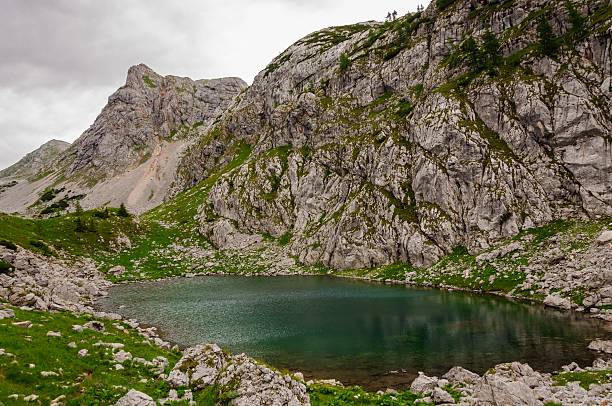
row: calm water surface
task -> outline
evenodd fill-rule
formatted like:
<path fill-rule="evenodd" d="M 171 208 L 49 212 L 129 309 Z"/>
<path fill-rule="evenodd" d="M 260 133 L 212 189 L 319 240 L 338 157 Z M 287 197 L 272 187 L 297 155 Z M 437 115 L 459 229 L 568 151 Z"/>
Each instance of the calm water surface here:
<path fill-rule="evenodd" d="M 372 389 L 409 384 L 418 371 L 441 375 L 456 364 L 481 373 L 498 363 L 516 360 L 526 362 L 539 370 L 552 371 L 571 361 L 590 364 L 595 357 L 586 348 L 592 338 L 609 336 L 601 324 L 581 316 L 491 297 L 462 293 L 379 285 L 325 277 L 201 277 L 117 286 L 111 290 L 111 295 L 100 303 L 101 307 L 159 327 L 164 337 L 183 346 L 214 342 L 234 352 L 242 352 L 275 366 L 305 373 L 306 377 L 335 378 L 349 384 L 358 384 Z"/>

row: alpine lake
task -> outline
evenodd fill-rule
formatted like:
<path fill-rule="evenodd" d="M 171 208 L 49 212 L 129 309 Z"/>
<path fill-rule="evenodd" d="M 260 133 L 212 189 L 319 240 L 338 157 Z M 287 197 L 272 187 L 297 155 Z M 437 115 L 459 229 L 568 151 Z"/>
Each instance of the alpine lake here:
<path fill-rule="evenodd" d="M 582 366 L 592 363 L 597 355 L 586 348 L 595 337 L 610 337 L 602 324 L 581 314 L 552 310 L 543 306 L 475 294 L 370 283 L 330 277 L 265 277 L 205 276 L 118 285 L 112 288 L 109 296 L 98 303 L 100 307 L 157 327 L 164 338 L 185 347 L 205 343 L 215 343 L 234 353 L 243 353 L 277 368 L 303 372 L 306 378 L 337 379 L 347 385 L 359 385 L 371 390 L 389 387 L 406 388 L 419 372 L 439 376 L 457 364 L 480 374 L 499 363 L 514 361 L 526 362 L 538 371 L 553 371 L 574 360 Z"/>

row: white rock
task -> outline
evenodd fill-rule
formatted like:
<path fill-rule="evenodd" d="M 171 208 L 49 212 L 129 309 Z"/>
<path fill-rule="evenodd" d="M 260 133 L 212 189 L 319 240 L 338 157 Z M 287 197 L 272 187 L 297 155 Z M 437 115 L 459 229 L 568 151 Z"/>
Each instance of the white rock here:
<path fill-rule="evenodd" d="M 115 406 L 155 406 L 156 404 L 154 400 L 148 395 L 144 393 L 132 389 L 116 403 Z"/>
<path fill-rule="evenodd" d="M 605 353 L 610 354 L 612 354 L 612 341 L 608 341 L 597 339 L 588 344 L 590 345 L 587 347 L 591 350 Z"/>

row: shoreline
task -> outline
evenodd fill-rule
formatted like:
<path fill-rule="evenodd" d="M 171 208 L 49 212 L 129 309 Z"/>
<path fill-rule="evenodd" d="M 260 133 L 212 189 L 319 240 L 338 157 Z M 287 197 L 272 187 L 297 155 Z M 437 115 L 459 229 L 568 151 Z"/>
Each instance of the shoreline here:
<path fill-rule="evenodd" d="M 410 283 L 403 283 L 399 281 L 387 281 L 364 277 L 345 275 L 306 273 L 300 272 L 276 274 L 262 274 L 210 273 L 205 273 L 178 275 L 168 277 L 146 280 L 122 281 L 114 284 L 110 287 L 126 285 L 135 285 L 151 283 L 162 283 L 181 279 L 185 280 L 197 278 L 214 277 L 261 278 L 304 277 L 337 278 L 364 284 L 384 285 L 435 291 L 465 293 L 480 297 L 484 296 L 497 299 L 504 299 L 512 302 L 525 304 L 531 306 L 535 305 L 545 310 L 567 314 L 600 324 L 607 333 L 603 336 L 590 337 L 589 341 L 600 339 L 612 339 L 612 322 L 594 317 L 590 313 L 573 309 L 564 309 L 546 305 L 541 301 L 523 297 L 501 294 L 494 292 L 481 292 L 449 286 L 440 287 L 432 286 L 426 286 Z M 178 344 L 169 337 L 172 334 L 156 325 L 142 324 L 140 325 L 155 327 L 160 337 L 183 350 L 190 347 Z M 415 378 L 419 374 L 410 372 L 387 371 L 374 374 L 380 376 L 408 374 Z M 410 383 L 377 388 L 374 389 L 390 389 L 401 390 L 409 388 Z M 608 355 L 589 350 L 594 359 L 601 358 L 612 360 L 612 354 Z M 336 380 L 336 377 L 324 378 L 319 377 L 314 374 L 303 374 L 314 381 L 321 380 Z M 562 372 L 564 370 L 560 367 L 552 369 L 538 370 L 539 372 L 552 374 Z M 286 366 L 281 367 L 295 373 L 304 371 L 296 371 Z M 575 359 L 569 359 L 565 365 L 575 363 Z M 96 301 L 95 305 L 98 310 L 103 310 Z"/>

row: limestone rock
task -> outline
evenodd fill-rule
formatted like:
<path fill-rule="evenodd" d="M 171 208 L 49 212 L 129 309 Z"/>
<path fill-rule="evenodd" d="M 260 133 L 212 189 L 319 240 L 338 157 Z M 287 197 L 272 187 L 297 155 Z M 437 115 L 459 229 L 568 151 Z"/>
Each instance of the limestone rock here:
<path fill-rule="evenodd" d="M 5 169 L 0 171 L 0 178 L 6 178 L 25 179 L 36 174 L 52 162 L 63 152 L 70 147 L 70 143 L 58 140 L 52 140 L 47 142 L 33 152 L 29 153 L 17 163 Z"/>
<path fill-rule="evenodd" d="M 544 304 L 548 306 L 560 308 L 566 310 L 568 310 L 572 308 L 572 304 L 570 300 L 561 296 L 557 294 L 549 294 L 544 300 Z"/>
<path fill-rule="evenodd" d="M 304 384 L 258 364 L 243 354 L 234 356 L 225 353 L 216 344 L 207 344 L 186 349 L 166 380 L 174 387 L 189 386 L 195 389 L 201 389 L 210 385 L 234 385 L 237 396 L 230 401 L 230 405 L 239 406 L 245 406 L 257 404 L 298 406 L 303 405 L 311 405 Z"/>
<path fill-rule="evenodd" d="M 411 383 L 410 390 L 414 393 L 419 394 L 423 394 L 432 393 L 435 388 L 438 387 L 438 378 L 434 377 L 430 377 L 426 375 L 419 371 L 418 377 Z"/>
<path fill-rule="evenodd" d="M 441 377 L 448 380 L 451 384 L 475 384 L 480 378 L 480 376 L 464 368 L 460 367 L 454 367 Z"/>
<path fill-rule="evenodd" d="M 612 341 L 607 341 L 598 339 L 593 341 L 589 344 L 588 348 L 594 351 L 603 352 L 603 353 L 612 354 Z"/>
<path fill-rule="evenodd" d="M 156 404 L 154 400 L 150 396 L 146 394 L 133 389 L 132 389 L 116 403 L 115 406 L 155 406 Z"/>
<path fill-rule="evenodd" d="M 604 230 L 598 237 L 596 240 L 597 244 L 606 246 L 604 245 L 612 244 L 612 230 Z"/>
<path fill-rule="evenodd" d="M 560 32 L 570 29 L 564 7 L 550 8 L 547 0 L 517 0 L 509 3 L 459 0 L 441 14 L 434 3 L 423 13 L 403 17 L 394 24 L 411 26 L 410 40 L 405 43 L 391 26 L 372 22 L 321 30 L 294 43 L 256 77 L 253 84 L 231 105 L 202 141 L 188 149 L 182 170 L 183 184 L 194 184 L 234 159 L 240 146 L 251 145 L 251 154 L 238 166 L 217 179 L 200 211 L 201 229 L 225 248 L 228 221 L 243 242 L 246 234 L 291 235 L 290 252 L 306 265 L 319 263 L 336 268 L 363 268 L 408 261 L 416 266 L 429 265 L 461 244 L 478 253 L 523 230 L 548 223 L 555 219 L 612 215 L 612 149 L 608 148 L 612 124 L 607 106 L 610 102 L 609 81 L 609 33 L 601 25 L 589 28 L 591 35 L 573 46 L 578 54 L 561 53 L 558 60 L 536 55 L 523 59 L 510 81 L 482 73 L 464 88 L 453 81 L 469 72 L 466 66 L 453 68 L 444 62 L 469 34 L 480 40 L 487 28 L 504 40 L 502 50 L 507 57 L 536 42 L 536 25 L 527 19 L 545 8 L 549 21 L 558 21 Z M 338 60 L 343 52 L 354 62 L 345 70 L 339 69 Z M 590 12 L 607 8 L 607 1 L 599 0 L 589 6 Z M 551 263 L 567 260 L 562 255 L 550 256 Z M 380 49 L 395 50 L 385 57 Z M 603 103 L 590 103 L 594 96 Z M 495 251 L 495 257 L 509 254 Z"/>

